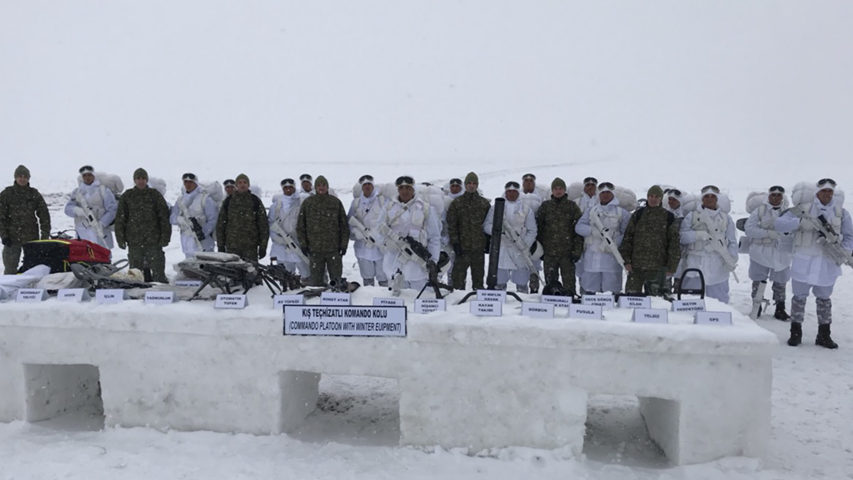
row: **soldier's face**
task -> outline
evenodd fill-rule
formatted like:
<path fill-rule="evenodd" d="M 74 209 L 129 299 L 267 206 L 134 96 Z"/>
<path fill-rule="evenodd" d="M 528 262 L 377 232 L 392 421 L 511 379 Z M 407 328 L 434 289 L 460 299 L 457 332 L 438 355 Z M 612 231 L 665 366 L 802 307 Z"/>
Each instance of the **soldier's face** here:
<path fill-rule="evenodd" d="M 458 194 L 462 189 L 461 185 L 457 184 L 453 184 L 450 186 L 450 190 L 452 194 Z"/>
<path fill-rule="evenodd" d="M 406 185 L 398 187 L 398 193 L 399 199 L 403 202 L 407 202 L 413 198 L 414 194 L 414 190 L 413 186 Z"/>
<path fill-rule="evenodd" d="M 647 206 L 650 207 L 658 207 L 660 206 L 662 201 L 662 197 L 654 195 L 649 195 L 647 199 Z"/>
<path fill-rule="evenodd" d="M 242 193 L 246 193 L 249 189 L 249 182 L 244 179 L 240 179 L 236 181 L 236 188 L 237 192 Z"/>
<path fill-rule="evenodd" d="M 374 190 L 374 185 L 371 183 L 366 183 L 362 185 L 362 192 L 365 197 L 370 197 L 372 194 Z"/>
<path fill-rule="evenodd" d="M 143 189 L 147 187 L 148 180 L 146 178 L 142 177 L 135 177 L 134 180 L 135 187 L 139 189 Z"/>
<path fill-rule="evenodd" d="M 614 197 L 612 192 L 606 191 L 605 192 L 601 192 L 599 195 L 599 200 L 601 205 L 606 205 L 610 203 L 613 199 Z"/>
<path fill-rule="evenodd" d="M 287 196 L 292 196 L 295 192 L 296 191 L 295 187 L 291 185 L 287 185 L 287 186 L 282 187 L 283 193 Z"/>
<path fill-rule="evenodd" d="M 717 210 L 717 195 L 707 194 L 702 199 L 703 207 L 707 209 L 713 210 Z"/>
<path fill-rule="evenodd" d="M 302 181 L 301 184 L 302 187 L 305 192 L 310 192 L 312 189 L 312 184 L 310 181 L 304 180 L 306 181 Z"/>
<path fill-rule="evenodd" d="M 512 202 L 516 201 L 519 197 L 519 192 L 516 190 L 506 190 L 505 193 L 505 197 L 508 201 Z"/>
<path fill-rule="evenodd" d="M 669 197 L 668 200 L 668 204 L 671 209 L 676 210 L 677 210 L 680 206 L 681 205 L 679 200 L 673 197 Z"/>
<path fill-rule="evenodd" d="M 832 199 L 834 194 L 834 191 L 830 189 L 822 189 L 817 192 L 817 197 L 823 205 L 827 205 Z"/>
<path fill-rule="evenodd" d="M 566 194 L 566 190 L 563 186 L 552 187 L 552 196 L 556 198 L 561 198 Z"/>
<path fill-rule="evenodd" d="M 773 193 L 769 195 L 768 200 L 771 205 L 775 207 L 779 206 L 782 204 L 783 198 L 783 194 L 779 193 Z"/>
<path fill-rule="evenodd" d="M 25 176 L 18 176 L 14 178 L 16 182 L 19 186 L 25 186 L 29 183 L 29 178 Z"/>
<path fill-rule="evenodd" d="M 236 189 L 237 188 L 233 185 L 226 185 L 225 188 L 226 195 L 229 196 L 233 195 Z"/>
<path fill-rule="evenodd" d="M 192 181 L 187 180 L 183 182 L 184 186 L 185 189 L 187 193 L 190 193 L 196 189 L 197 187 L 196 183 Z"/>
<path fill-rule="evenodd" d="M 320 195 L 323 195 L 328 194 L 328 185 L 324 184 L 317 184 L 316 186 L 315 184 L 316 193 Z"/>
<path fill-rule="evenodd" d="M 535 180 L 531 178 L 527 178 L 522 180 L 522 186 L 524 193 L 533 193 L 535 188 Z"/>
<path fill-rule="evenodd" d="M 585 192 L 587 196 L 594 196 L 596 192 L 596 189 L 597 185 L 593 183 L 588 183 L 584 185 L 584 192 Z"/>
<path fill-rule="evenodd" d="M 95 176 L 91 173 L 85 173 L 82 175 L 82 179 L 85 185 L 90 185 L 94 182 L 95 178 Z"/>
<path fill-rule="evenodd" d="M 465 185 L 466 192 L 471 193 L 472 193 L 476 192 L 478 187 L 478 183 L 472 182 L 467 182 Z"/>

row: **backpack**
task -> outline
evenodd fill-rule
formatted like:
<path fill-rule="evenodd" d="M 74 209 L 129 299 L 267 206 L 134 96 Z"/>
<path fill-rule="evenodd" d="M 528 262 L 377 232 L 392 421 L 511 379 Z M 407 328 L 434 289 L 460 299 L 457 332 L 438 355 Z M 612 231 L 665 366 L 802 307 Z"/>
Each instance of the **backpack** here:
<path fill-rule="evenodd" d="M 23 245 L 24 260 L 19 272 L 24 272 L 37 265 L 47 265 L 52 273 L 70 272 L 70 264 L 82 264 L 86 265 L 111 263 L 110 256 L 110 250 L 102 246 L 86 240 L 49 239 L 51 240 L 39 240 L 28 242 Z"/>

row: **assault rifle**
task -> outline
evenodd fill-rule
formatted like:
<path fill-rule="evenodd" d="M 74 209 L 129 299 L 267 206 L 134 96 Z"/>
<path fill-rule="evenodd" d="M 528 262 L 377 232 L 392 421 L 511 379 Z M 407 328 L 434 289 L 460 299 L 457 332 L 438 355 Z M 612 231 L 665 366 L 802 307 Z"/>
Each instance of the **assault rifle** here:
<path fill-rule="evenodd" d="M 842 236 L 834 228 L 824 215 L 819 215 L 817 219 L 806 213 L 805 208 L 798 206 L 789 211 L 802 221 L 806 221 L 812 224 L 822 238 L 821 246 L 826 254 L 838 265 L 845 265 L 853 267 L 853 255 L 842 247 L 841 242 Z"/>
<path fill-rule="evenodd" d="M 386 223 L 382 223 L 379 228 L 380 233 L 385 237 L 385 248 L 397 252 L 403 264 L 413 262 L 427 272 L 428 280 L 416 298 L 420 298 L 427 287 L 431 287 L 437 299 L 444 298 L 441 292 L 442 287 L 452 293 L 453 288 L 448 285 L 441 283 L 438 277 L 439 266 L 432 260 L 428 249 L 415 239 L 410 236 L 402 237 L 391 229 Z M 399 269 L 392 277 L 392 285 L 389 287 L 394 296 L 398 296 L 406 283 L 402 273 Z"/>
<path fill-rule="evenodd" d="M 281 225 L 275 220 L 271 225 L 270 229 L 275 235 L 279 241 L 275 243 L 283 244 L 287 252 L 295 255 L 305 264 L 310 265 L 310 261 L 306 255 L 302 251 L 298 244 L 290 235 L 286 233 Z"/>
<path fill-rule="evenodd" d="M 516 250 L 522 259 L 529 272 L 530 293 L 537 293 L 541 282 L 541 279 L 530 255 L 530 249 L 525 246 L 520 234 L 511 228 L 507 228 L 503 230 L 503 235 L 509 240 L 511 244 Z"/>
<path fill-rule="evenodd" d="M 93 210 L 86 200 L 84 195 L 78 189 L 75 201 L 83 210 L 86 215 L 83 220 L 83 224 L 94 229 L 100 241 L 98 243 L 102 246 L 106 246 L 106 235 L 101 224 L 95 216 Z"/>
<path fill-rule="evenodd" d="M 377 247 L 384 252 L 385 248 L 383 244 L 379 243 L 370 233 L 369 229 L 364 226 L 363 223 L 353 216 L 348 221 L 353 233 L 359 240 L 363 241 L 372 247 Z"/>
<path fill-rule="evenodd" d="M 604 225 L 596 211 L 591 211 L 589 217 L 591 219 L 592 223 L 599 231 L 602 238 L 605 243 L 606 247 L 614 257 L 618 263 L 623 269 L 625 268 L 624 261 L 619 251 L 618 247 L 610 235 L 609 230 Z"/>
<path fill-rule="evenodd" d="M 192 224 L 191 228 L 199 242 L 203 241 L 206 237 L 203 231 L 202 227 L 196 218 L 190 218 L 191 224 Z"/>

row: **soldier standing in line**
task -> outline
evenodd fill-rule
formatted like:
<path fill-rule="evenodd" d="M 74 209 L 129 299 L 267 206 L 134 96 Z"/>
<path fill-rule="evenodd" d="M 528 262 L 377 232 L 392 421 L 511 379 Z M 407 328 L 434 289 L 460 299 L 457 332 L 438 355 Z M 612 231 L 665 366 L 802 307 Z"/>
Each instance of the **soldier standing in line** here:
<path fill-rule="evenodd" d="M 623 258 L 628 275 L 625 287 L 627 293 L 643 293 L 659 296 L 667 293 L 666 278 L 674 274 L 680 260 L 681 250 L 679 236 L 679 225 L 675 220 L 675 215 L 662 207 L 663 189 L 656 185 L 647 190 L 647 206 L 637 209 L 632 215 L 619 248 L 620 253 Z"/>
<path fill-rule="evenodd" d="M 536 220 L 538 231 L 537 239 L 542 245 L 544 253 L 543 260 L 546 286 L 559 283 L 561 274 L 563 287 L 571 292 L 576 293 L 575 265 L 580 259 L 583 252 L 583 238 L 576 233 L 575 228 L 582 215 L 580 209 L 576 203 L 568 199 L 566 192 L 566 182 L 559 178 L 555 178 L 552 183 L 552 194 L 550 199 L 543 202 L 536 214 Z"/>
<path fill-rule="evenodd" d="M 43 197 L 38 191 L 29 185 L 30 172 L 24 165 L 19 165 L 14 172 L 14 183 L 0 192 L 0 240 L 3 246 L 4 275 L 16 275 L 23 248 L 23 244 L 30 241 L 49 238 L 51 222 L 49 212 Z"/>
<path fill-rule="evenodd" d="M 148 174 L 144 169 L 139 168 L 133 173 L 134 187 L 127 190 L 120 196 L 115 223 L 116 240 L 119 248 L 128 250 L 127 256 L 130 268 L 143 269 L 147 263 L 151 270 L 153 282 L 169 283 L 165 273 L 165 257 L 163 248 L 169 244 L 172 230 L 169 220 L 169 208 L 163 196 L 155 189 L 148 186 Z"/>
<path fill-rule="evenodd" d="M 218 216 L 216 231 L 216 237 L 219 244 L 219 251 L 235 254 L 246 260 L 255 262 L 265 257 L 269 238 L 269 224 L 265 206 L 261 200 L 250 191 L 250 181 L 248 175 L 241 174 L 236 177 L 236 192 L 224 200 Z"/>
<path fill-rule="evenodd" d="M 620 206 L 620 202 L 614 195 L 615 186 L 609 182 L 598 183 L 599 204 L 591 206 L 584 212 L 575 229 L 576 233 L 584 237 L 583 273 L 580 277 L 582 294 L 601 292 L 619 293 L 622 289 L 622 271 L 624 266 L 617 256 L 618 248 L 630 219 L 630 214 Z"/>
<path fill-rule="evenodd" d="M 88 165 L 79 169 L 82 181 L 72 193 L 65 207 L 65 212 L 67 216 L 74 218 L 76 234 L 81 240 L 87 240 L 109 249 L 113 248 L 112 233 L 110 229 L 116 217 L 118 203 L 113 193 L 96 179 L 93 167 Z"/>
<path fill-rule="evenodd" d="M 453 289 L 464 289 L 468 269 L 470 266 L 472 279 L 472 288 L 476 290 L 484 288 L 485 266 L 484 254 L 488 253 L 490 240 L 488 235 L 483 233 L 483 225 L 490 208 L 490 202 L 478 193 L 478 176 L 471 171 L 465 178 L 465 193 L 453 200 L 448 210 L 447 215 L 448 234 L 456 256 L 454 262 L 452 274 Z"/>
<path fill-rule="evenodd" d="M 226 179 L 223 183 L 224 188 L 226 196 L 227 197 L 229 197 L 233 195 L 236 191 L 236 184 L 235 180 L 231 179 Z"/>
<path fill-rule="evenodd" d="M 343 205 L 339 199 L 329 194 L 328 182 L 322 174 L 315 180 L 314 189 L 317 193 L 305 199 L 300 207 L 297 225 L 298 242 L 304 253 L 310 258 L 311 283 L 315 286 L 323 286 L 324 273 L 328 272 L 329 279 L 333 281 L 340 281 L 342 277 L 342 260 L 347 250 L 350 234 L 347 215 Z"/>
<path fill-rule="evenodd" d="M 203 188 L 199 188 L 197 175 L 190 173 L 185 173 L 182 178 L 183 182 L 182 194 L 171 209 L 170 223 L 179 226 L 182 250 L 187 258 L 193 257 L 196 251 L 213 252 L 215 244 L 213 236 L 218 218 L 218 205 Z"/>
<path fill-rule="evenodd" d="M 292 241 L 294 247 L 299 247 L 296 231 L 301 200 L 296 191 L 295 181 L 290 178 L 285 178 L 280 183 L 283 194 L 275 197 L 269 211 L 270 237 L 272 241 L 270 257 L 276 257 L 278 262 L 284 265 L 287 270 L 294 273 L 298 271 L 300 277 L 308 279 L 310 275 L 309 263 L 301 252 L 288 247 L 288 242 Z"/>
<path fill-rule="evenodd" d="M 354 218 L 374 236 L 378 243 L 381 237 L 378 232 L 379 226 L 385 222 L 385 198 L 379 196 L 377 191 L 374 187 L 374 178 L 370 175 L 364 175 L 358 180 L 362 190 L 362 195 L 354 198 L 347 214 L 348 219 Z M 358 261 L 359 269 L 365 286 L 373 286 L 377 281 L 379 286 L 388 287 L 388 278 L 383 267 L 384 253 L 378 246 L 372 245 L 353 235 L 355 255 Z"/>

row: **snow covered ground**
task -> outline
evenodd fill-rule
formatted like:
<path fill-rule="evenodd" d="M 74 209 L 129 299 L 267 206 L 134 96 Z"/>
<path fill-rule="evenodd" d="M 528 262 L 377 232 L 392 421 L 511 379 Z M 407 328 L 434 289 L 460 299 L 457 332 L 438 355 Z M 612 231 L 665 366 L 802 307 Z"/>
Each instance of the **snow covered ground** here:
<path fill-rule="evenodd" d="M 374 0 L 354 2 L 93 1 L 0 1 L 0 177 L 22 162 L 33 170 L 32 184 L 46 194 L 57 230 L 72 225 L 60 210 L 81 165 L 86 163 L 123 176 L 126 186 L 138 165 L 169 182 L 167 200 L 175 200 L 185 170 L 220 180 L 244 171 L 264 189 L 268 205 L 281 177 L 324 173 L 339 192 L 348 192 L 360 174 L 371 173 L 384 183 L 403 173 L 437 183 L 476 170 L 486 196 L 498 196 L 505 182 L 531 170 L 546 184 L 557 174 L 570 182 L 591 175 L 642 191 L 657 181 L 694 191 L 711 182 L 731 191 L 735 218 L 743 216 L 746 192 L 830 176 L 853 191 L 853 88 L 853 2 L 781 0 L 690 2 L 459 1 L 403 2 Z M 750 479 L 853 478 L 853 272 L 847 269 L 835 288 L 833 336 L 842 348 L 831 352 L 812 345 L 816 327 L 813 299 L 807 308 L 805 345 L 795 349 L 780 344 L 775 355 L 771 450 L 764 460 L 737 458 L 673 469 L 649 440 L 632 398 L 591 397 L 585 457 L 514 447 L 489 453 L 396 448 L 396 384 L 357 377 L 324 377 L 320 407 L 298 435 L 270 437 L 131 429 L 97 430 L 97 419 L 65 418 L 37 424 L 0 424 L 0 479 L 85 478 L 89 479 L 186 478 L 433 478 Z M 750 308 L 747 258 L 742 255 L 731 303 L 745 313 Z M 787 339 L 787 323 L 758 320 L 782 340 Z M 166 255 L 170 263 L 182 259 L 175 235 Z M 352 252 L 345 260 L 345 274 L 356 279 Z"/>

